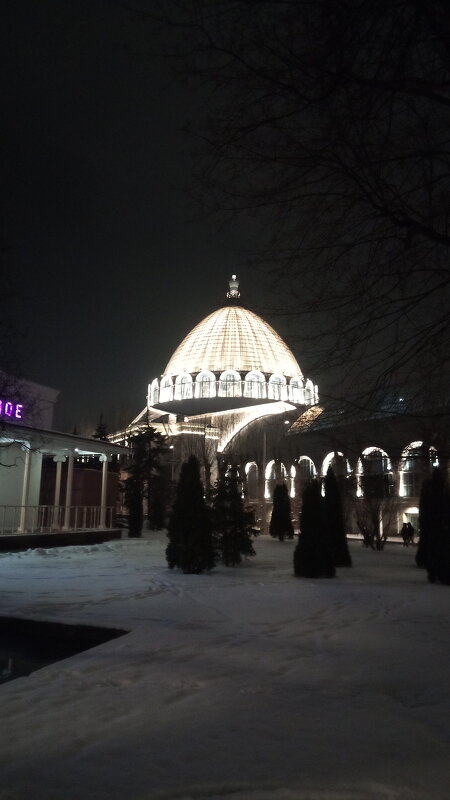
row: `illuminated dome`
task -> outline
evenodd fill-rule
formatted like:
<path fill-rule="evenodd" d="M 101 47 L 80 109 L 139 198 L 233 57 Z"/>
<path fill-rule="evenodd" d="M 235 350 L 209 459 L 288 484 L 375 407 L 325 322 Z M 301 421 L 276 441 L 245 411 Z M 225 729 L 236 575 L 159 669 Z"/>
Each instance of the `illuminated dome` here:
<path fill-rule="evenodd" d="M 148 406 L 174 413 L 182 413 L 188 415 L 227 410 L 278 402 L 312 405 L 318 402 L 317 389 L 310 380 L 305 380 L 297 360 L 282 339 L 270 325 L 253 312 L 238 305 L 239 281 L 234 274 L 229 282 L 228 305 L 213 312 L 192 329 L 175 351 L 160 379 L 155 378 L 149 386 Z"/>
<path fill-rule="evenodd" d="M 257 370 L 267 374 L 278 373 L 290 377 L 302 375 L 299 365 L 287 346 L 271 326 L 254 313 L 240 306 L 230 306 L 221 308 L 203 319 L 184 339 L 174 353 L 166 367 L 164 375 L 175 376 L 183 372 L 192 374 L 207 370 L 214 372 L 232 369 L 242 372 Z"/>

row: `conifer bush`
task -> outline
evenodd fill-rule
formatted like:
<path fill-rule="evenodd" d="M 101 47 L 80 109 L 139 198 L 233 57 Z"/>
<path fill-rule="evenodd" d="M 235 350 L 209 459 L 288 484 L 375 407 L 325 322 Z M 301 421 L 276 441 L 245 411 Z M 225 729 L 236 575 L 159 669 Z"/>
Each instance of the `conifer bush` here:
<path fill-rule="evenodd" d="M 270 535 L 274 538 L 278 538 L 281 542 L 285 539 L 293 539 L 294 535 L 294 530 L 291 515 L 291 505 L 287 487 L 284 483 L 275 485 L 273 496 L 273 504 L 269 530 Z"/>
<path fill-rule="evenodd" d="M 330 538 L 324 499 L 321 493 L 321 486 L 319 481 L 313 480 L 305 487 L 302 497 L 302 508 L 300 524 L 300 532 L 297 545 L 294 551 L 294 572 L 297 577 L 318 578 L 324 577 L 330 578 L 335 576 L 335 568 Z"/>
<path fill-rule="evenodd" d="M 143 502 L 141 482 L 133 476 L 127 479 L 125 486 L 125 503 L 128 509 L 128 534 L 129 538 L 137 538 L 141 536 L 144 518 L 143 513 Z"/>
<path fill-rule="evenodd" d="M 141 537 L 144 520 L 143 509 L 143 500 L 147 499 L 150 510 L 150 516 L 153 512 L 152 506 L 154 495 L 155 486 L 163 481 L 160 462 L 161 456 L 167 452 L 166 441 L 165 437 L 158 432 L 151 426 L 147 426 L 147 428 L 130 438 L 131 449 L 130 458 L 124 470 L 129 474 L 123 483 L 124 495 L 124 503 L 128 510 L 129 520 L 129 537 Z M 164 510 L 160 509 L 160 521 L 163 517 Z"/>
<path fill-rule="evenodd" d="M 427 569 L 429 582 L 438 582 L 450 585 L 450 492 L 449 487 L 440 468 L 434 468 L 430 479 L 424 482 L 421 493 L 419 511 L 420 536 L 416 558 L 417 565 Z"/>
<path fill-rule="evenodd" d="M 352 560 L 350 554 L 346 535 L 342 501 L 338 483 L 332 467 L 329 466 L 325 479 L 325 505 L 326 519 L 329 531 L 330 543 L 335 567 L 341 567 L 352 566 Z"/>
<path fill-rule="evenodd" d="M 166 559 L 170 569 L 179 568 L 185 573 L 198 574 L 212 569 L 218 560 L 218 555 L 214 546 L 210 514 L 205 502 L 203 486 L 200 477 L 199 464 L 195 456 L 191 456 L 183 465 L 176 491 L 176 497 L 168 527 L 168 544 L 166 550 Z"/>
<path fill-rule="evenodd" d="M 213 516 L 213 526 L 216 543 L 222 562 L 227 566 L 235 566 L 242 562 L 243 557 L 255 556 L 251 533 L 252 513 L 245 510 L 241 490 L 237 467 L 232 465 L 227 472 L 222 472 L 219 478 L 214 495 L 212 508 Z"/>

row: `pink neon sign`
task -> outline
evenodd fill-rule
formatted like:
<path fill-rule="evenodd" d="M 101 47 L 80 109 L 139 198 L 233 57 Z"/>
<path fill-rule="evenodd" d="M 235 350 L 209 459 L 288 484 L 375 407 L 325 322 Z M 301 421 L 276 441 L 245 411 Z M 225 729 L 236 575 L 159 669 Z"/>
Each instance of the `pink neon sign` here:
<path fill-rule="evenodd" d="M 9 400 L 4 400 L 0 398 L 0 416 L 2 416 L 17 419 L 22 419 L 23 408 L 23 404 L 13 402 Z"/>

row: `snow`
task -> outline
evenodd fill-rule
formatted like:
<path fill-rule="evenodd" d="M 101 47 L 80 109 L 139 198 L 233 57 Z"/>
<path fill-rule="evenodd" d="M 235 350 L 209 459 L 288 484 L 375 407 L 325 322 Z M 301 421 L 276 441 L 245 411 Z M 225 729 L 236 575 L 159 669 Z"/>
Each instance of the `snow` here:
<path fill-rule="evenodd" d="M 119 541 L 98 545 L 0 554 L 0 615 L 127 629 L 131 633 L 0 686 L 2 721 L 0 732 L 0 800 L 220 800 L 447 800 L 450 796 L 450 735 L 449 668 L 450 664 L 449 587 L 427 584 L 425 573 L 414 566 L 414 549 L 389 544 L 382 554 L 365 550 L 360 543 L 350 543 L 355 567 L 339 571 L 335 580 L 294 579 L 292 571 L 293 544 L 260 537 L 255 544 L 257 556 L 238 568 L 219 567 L 208 575 L 185 575 L 167 570 L 164 557 L 165 535 L 148 533 L 144 539 Z"/>

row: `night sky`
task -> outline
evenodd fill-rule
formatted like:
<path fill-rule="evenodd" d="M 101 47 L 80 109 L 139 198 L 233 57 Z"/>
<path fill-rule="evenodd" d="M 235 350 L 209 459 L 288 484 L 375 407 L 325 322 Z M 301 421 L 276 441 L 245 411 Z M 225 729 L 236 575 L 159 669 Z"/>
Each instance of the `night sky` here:
<path fill-rule="evenodd" d="M 199 321 L 224 301 L 228 276 L 235 271 L 242 277 L 243 301 L 257 310 L 256 282 L 245 269 L 245 250 L 252 247 L 252 230 L 241 220 L 225 226 L 198 210 L 185 190 L 192 186 L 192 143 L 181 130 L 186 120 L 195 120 L 201 100 L 183 81 L 172 79 L 167 61 L 158 55 L 163 45 L 154 25 L 122 4 L 107 1 L 23 0 L 3 5 L 1 44 L 4 60 L 2 75 L 2 266 L 17 294 L 13 310 L 18 333 L 23 334 L 21 371 L 24 377 L 61 390 L 55 425 L 65 430 L 96 423 L 102 412 L 111 431 L 122 418 L 130 420 L 144 407 L 148 381 L 161 373 L 180 339 Z"/>

